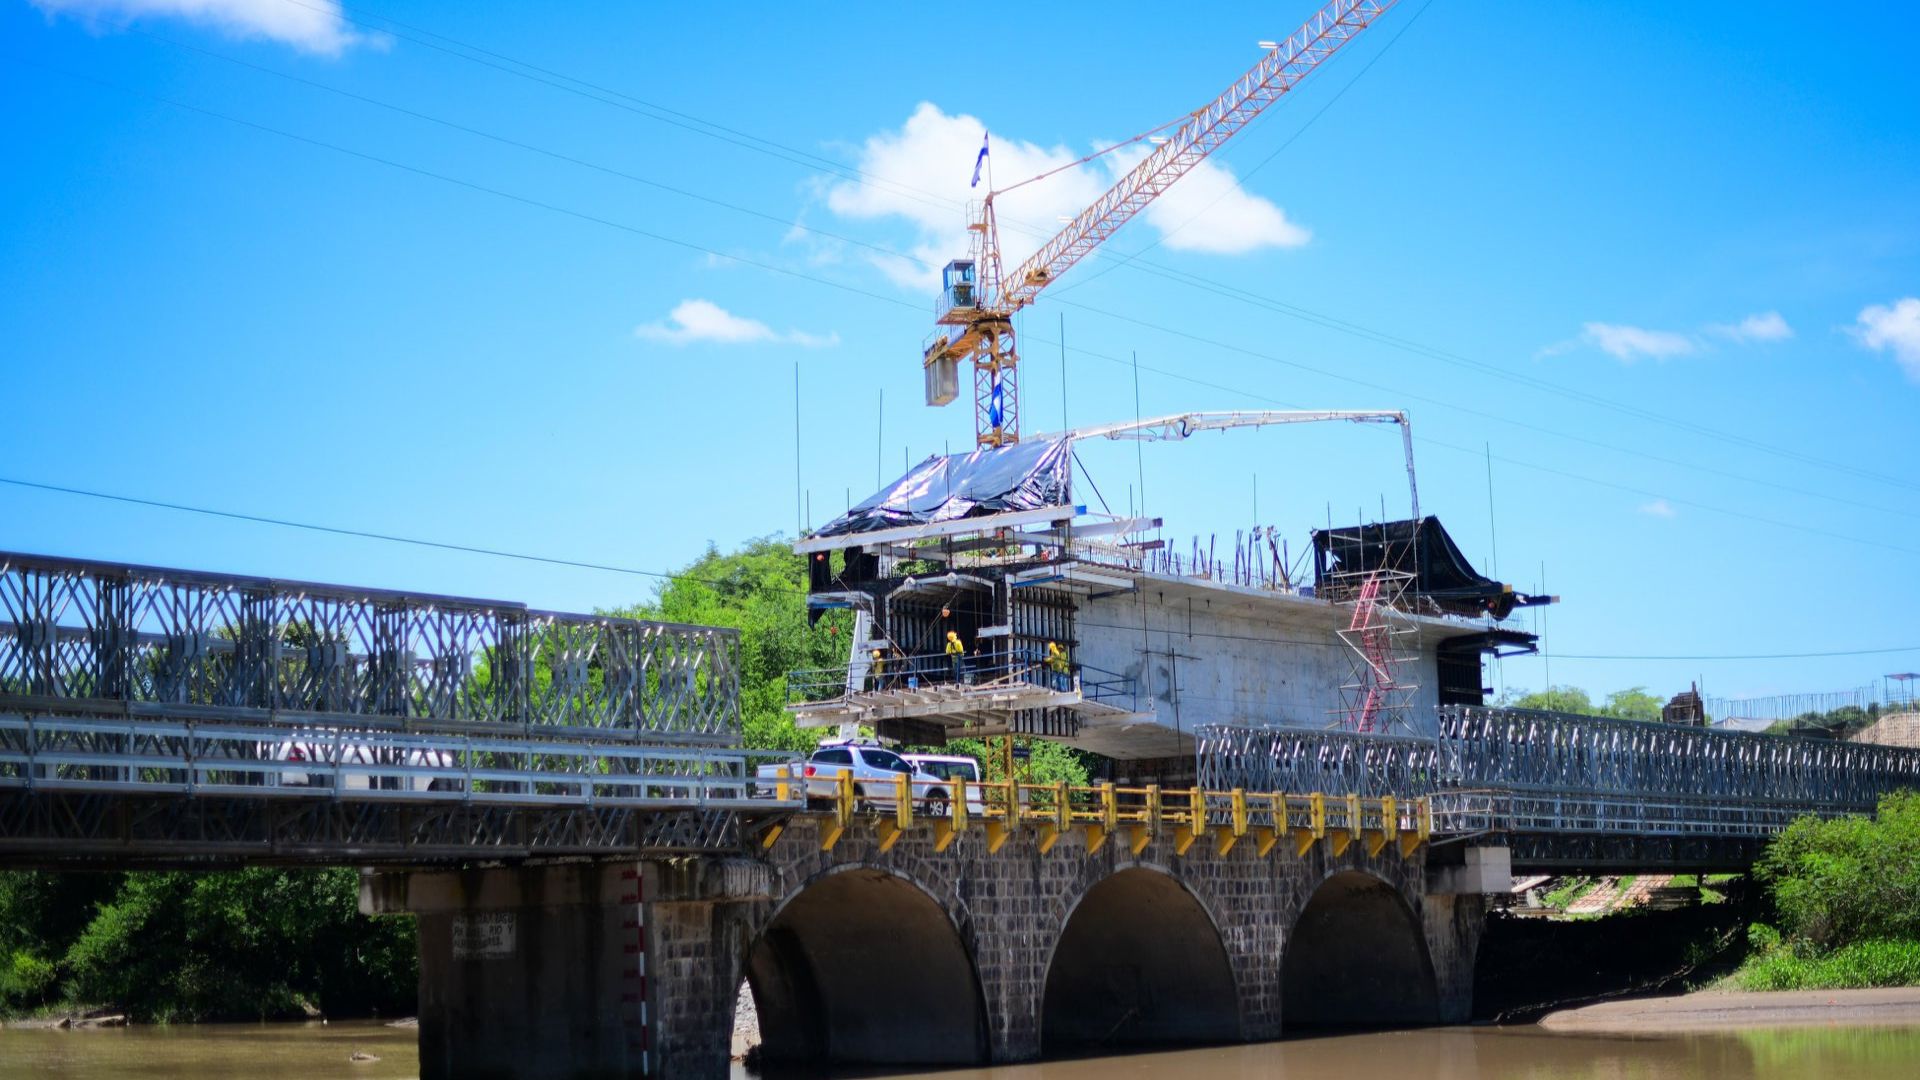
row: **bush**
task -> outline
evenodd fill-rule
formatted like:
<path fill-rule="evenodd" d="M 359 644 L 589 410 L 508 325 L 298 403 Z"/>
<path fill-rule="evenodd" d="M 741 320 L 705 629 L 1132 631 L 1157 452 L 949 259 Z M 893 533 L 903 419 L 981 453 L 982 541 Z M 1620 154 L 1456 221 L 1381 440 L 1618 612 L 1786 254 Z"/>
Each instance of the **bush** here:
<path fill-rule="evenodd" d="M 1883 798 L 1875 818 L 1800 819 L 1774 839 L 1755 870 L 1772 900 L 1780 929 L 1756 923 L 1749 931 L 1750 956 L 1732 981 L 1749 990 L 1832 989 L 1920 985 L 1920 795 L 1904 793 Z"/>
<path fill-rule="evenodd" d="M 1853 943 L 1828 953 L 1807 955 L 1790 947 L 1778 947 L 1752 955 L 1735 978 L 1744 989 L 1759 991 L 1810 989 L 1844 989 L 1920 985 L 1920 941 L 1875 939 Z"/>
<path fill-rule="evenodd" d="M 30 952 L 22 950 L 14 952 L 0 963 L 0 1006 L 10 1010 L 31 1009 L 45 1004 L 50 1000 L 57 977 L 57 970 L 52 963 Z"/>
<path fill-rule="evenodd" d="M 1828 949 L 1870 939 L 1920 939 L 1920 795 L 1904 793 L 1883 798 L 1876 819 L 1853 817 L 1825 820 L 1804 817 L 1774 839 L 1755 871 L 1767 885 L 1786 935 Z"/>

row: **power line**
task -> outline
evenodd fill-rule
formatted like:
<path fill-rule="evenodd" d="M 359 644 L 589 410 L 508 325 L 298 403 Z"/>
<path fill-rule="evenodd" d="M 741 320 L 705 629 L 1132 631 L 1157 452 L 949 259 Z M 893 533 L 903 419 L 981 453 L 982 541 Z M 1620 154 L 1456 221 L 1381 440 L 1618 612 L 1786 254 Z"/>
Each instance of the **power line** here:
<path fill-rule="evenodd" d="M 23 62 L 74 78 L 294 141 L 525 205 L 616 229 L 624 232 L 917 311 L 919 304 L 774 264 L 724 252 L 689 241 L 350 148 L 27 59 Z M 1155 330 L 1229 352 L 1235 352 L 1388 393 L 1602 448 L 1764 485 L 1785 487 L 1769 481 L 1613 446 L 1593 440 L 1346 375 L 1075 302 L 1060 301 L 1091 313 Z M 1777 520 L 1593 478 L 1524 461 L 1501 458 L 1514 464 L 1652 498 L 1658 498 L 1769 525 L 1919 555 L 1914 549 Z M 1264 396 L 1214 382 L 1205 384 L 1258 399 Z M 1790 491 L 1845 502 L 1854 500 L 1786 487 Z M 1465 448 L 1424 437 L 1425 442 L 1467 452 Z M 1084 350 L 1075 350 L 1117 363 L 1117 359 Z M 1857 503 L 1880 512 L 1905 513 Z"/>
<path fill-rule="evenodd" d="M 191 505 L 143 497 L 103 492 L 0 475 L 0 483 L 18 487 L 218 518 L 328 534 L 530 562 L 669 580 L 685 578 L 710 584 L 725 584 L 717 580 L 617 565 L 577 560 L 378 532 Z"/>
<path fill-rule="evenodd" d="M 1651 655 L 1575 654 L 1556 652 L 1555 656 L 1560 658 L 1605 661 L 1720 661 L 1852 657 L 1901 653 L 1920 652 L 1920 646 L 1869 649 L 1762 654 Z"/>
<path fill-rule="evenodd" d="M 1920 550 L 1776 519 L 1610 481 L 1503 455 L 1490 455 L 1493 460 L 1518 467 L 1546 473 L 1651 499 L 1664 499 L 1668 502 L 1794 531 L 1912 554 L 1920 554 Z M 1232 393 L 1254 400 L 1293 409 L 1306 408 L 1302 405 L 1226 384 L 1195 378 L 1184 374 L 1140 364 L 1141 369 L 1166 377 Z M 1415 435 L 1415 442 L 1423 445 L 1450 449 L 1479 459 L 1488 456 L 1483 449 L 1474 449 L 1424 435 Z M 1131 366 L 1129 361 L 1075 346 L 1072 351 L 1119 366 Z M 1029 338 L 1041 344 L 1056 344 L 1039 338 Z"/>
<path fill-rule="evenodd" d="M 175 40 L 135 26 L 129 30 L 173 47 L 435 125 L 737 213 L 908 261 L 913 257 L 892 248 L 825 230 L 802 222 L 727 201 L 621 169 L 455 121 L 192 44 Z"/>
<path fill-rule="evenodd" d="M 15 55 L 13 60 L 59 74 L 297 142 L 513 202 L 626 232 L 637 236 L 796 279 L 812 282 L 895 306 L 921 311 L 922 305 L 855 286 L 735 254 L 593 214 L 511 192 L 257 122 Z"/>
<path fill-rule="evenodd" d="M 1115 261 L 1098 272 L 1055 290 L 1055 295 L 1072 291 L 1122 267 L 1131 266 L 1143 256 L 1208 213 L 1230 195 L 1245 191 L 1244 184 L 1290 147 L 1309 130 L 1371 70 L 1412 28 L 1433 4 L 1429 0 L 1411 18 L 1402 24 L 1398 32 L 1356 72 L 1354 76 L 1316 110 L 1313 114 L 1270 153 L 1240 177 L 1222 169 L 1230 185 L 1200 209 L 1170 229 L 1163 230 L 1155 239 L 1132 253 L 1120 253 Z M 1269 113 L 1257 119 L 1264 119 Z"/>
<path fill-rule="evenodd" d="M 198 506 L 150 498 L 97 491 L 0 475 L 0 484 L 54 493 L 278 527 L 469 554 L 672 581 L 688 581 L 717 586 L 733 586 L 737 582 L 676 573 L 465 544 Z M 1605 661 L 1724 661 L 1845 657 L 1920 652 L 1920 646 L 1766 654 L 1696 654 L 1678 655 L 1556 654 L 1564 658 Z M 1280 638 L 1256 635 L 1142 626 L 1145 632 L 1280 645 L 1344 649 L 1338 642 Z M 1080 626 L 1132 632 L 1134 626 L 1081 620 Z M 803 588 L 760 584 L 762 590 L 806 596 Z"/>
<path fill-rule="evenodd" d="M 885 187 L 927 205 L 962 206 L 961 202 L 735 128 L 411 24 L 360 9 L 378 23 L 348 13 L 351 9 L 322 8 L 300 0 L 281 1 L 407 40 L 442 53 L 748 149 L 869 186 Z M 1920 489 L 1920 482 L 1773 445 L 1759 439 L 1644 408 L 1470 358 L 1291 305 L 1280 304 L 1217 281 L 1145 261 L 1138 256 L 1096 249 L 1095 257 L 1118 260 L 1168 280 L 1260 306 L 1329 328 L 1502 379 L 1653 422 L 1811 465 L 1907 489 Z M 1278 148 L 1247 173 L 1247 179 L 1277 157 L 1393 47 L 1432 6 L 1429 0 L 1345 87 Z M 1004 218 L 1000 224 L 1043 239 L 1053 232 Z M 891 253 L 915 263 L 915 257 Z"/>

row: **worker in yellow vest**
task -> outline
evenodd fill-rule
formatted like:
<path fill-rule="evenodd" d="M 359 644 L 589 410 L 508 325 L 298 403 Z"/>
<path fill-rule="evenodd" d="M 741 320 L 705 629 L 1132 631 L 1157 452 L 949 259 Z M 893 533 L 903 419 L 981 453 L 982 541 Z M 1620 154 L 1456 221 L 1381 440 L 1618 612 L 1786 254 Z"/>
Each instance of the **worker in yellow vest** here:
<path fill-rule="evenodd" d="M 1065 691 L 1070 689 L 1071 663 L 1065 651 L 1057 642 L 1049 641 L 1046 647 L 1045 665 L 1052 676 L 1051 682 L 1056 690 Z"/>
<path fill-rule="evenodd" d="M 876 648 L 871 650 L 870 656 L 869 679 L 869 689 L 876 691 L 885 690 L 885 672 L 886 662 L 882 649 Z"/>
<path fill-rule="evenodd" d="M 965 647 L 956 631 L 949 630 L 946 635 L 945 652 L 950 665 L 952 678 L 957 683 L 962 680 L 963 668 L 965 656 Z"/>

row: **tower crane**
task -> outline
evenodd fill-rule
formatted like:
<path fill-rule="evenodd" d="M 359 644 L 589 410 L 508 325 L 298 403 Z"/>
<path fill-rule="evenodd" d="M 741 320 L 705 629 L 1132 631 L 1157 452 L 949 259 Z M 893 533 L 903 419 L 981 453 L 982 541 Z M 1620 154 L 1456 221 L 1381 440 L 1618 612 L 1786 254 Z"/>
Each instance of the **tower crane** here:
<path fill-rule="evenodd" d="M 972 258 L 952 261 L 944 269 L 934 332 L 923 352 L 927 405 L 944 406 L 958 397 L 958 366 L 968 360 L 973 367 L 976 435 L 980 447 L 995 447 L 1019 441 L 1018 362 L 1012 318 L 1058 278 L 1384 13 L 1397 0 L 1331 0 L 1292 35 L 1271 47 L 1253 67 L 1208 104 L 1190 114 L 1136 166 L 1015 269 L 1004 274 L 992 191 L 970 219 Z"/>

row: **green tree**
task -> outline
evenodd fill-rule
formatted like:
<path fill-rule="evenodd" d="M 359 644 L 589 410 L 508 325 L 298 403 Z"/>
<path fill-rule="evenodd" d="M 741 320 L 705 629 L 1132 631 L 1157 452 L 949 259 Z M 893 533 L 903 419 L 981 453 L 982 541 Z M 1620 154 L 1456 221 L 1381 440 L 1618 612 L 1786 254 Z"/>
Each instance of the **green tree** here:
<path fill-rule="evenodd" d="M 1503 697 L 1502 704 L 1508 707 L 1587 715 L 1599 715 L 1585 689 L 1569 686 L 1551 686 L 1544 690 L 1514 696 L 1511 691 Z"/>
<path fill-rule="evenodd" d="M 415 991 L 414 928 L 410 919 L 365 917 L 357 911 L 358 876 L 352 869 L 304 870 L 255 868 L 217 873 L 158 872 L 129 874 L 112 900 L 101 905 L 61 960 L 67 1000 L 120 1007 L 142 1020 L 253 1019 L 299 1015 L 310 1007 L 337 1016 L 411 1009 Z"/>
<path fill-rule="evenodd" d="M 607 612 L 619 616 L 735 628 L 741 631 L 740 701 L 744 744 L 750 748 L 809 751 L 825 732 L 798 730 L 786 710 L 786 677 L 790 671 L 845 666 L 850 652 L 851 618 L 843 611 L 829 612 L 815 627 L 808 627 L 806 605 L 806 565 L 785 540 L 771 536 L 750 540 L 738 551 L 722 554 L 714 545 L 678 575 L 664 582 L 650 601 Z"/>
<path fill-rule="evenodd" d="M 1650 721 L 1659 721 L 1663 715 L 1664 700 L 1647 692 L 1644 687 L 1637 686 L 1631 688 L 1610 693 L 1599 711 L 1600 715 L 1623 719 Z"/>
<path fill-rule="evenodd" d="M 1498 703 L 1508 707 L 1633 720 L 1656 721 L 1661 720 L 1664 701 L 1639 685 L 1610 693 L 1602 703 L 1595 703 L 1585 689 L 1571 686 L 1551 686 L 1544 690 L 1520 694 L 1509 691 Z"/>
<path fill-rule="evenodd" d="M 1063 781 L 1074 786 L 1087 786 L 1093 773 L 1089 761 L 1090 755 L 1059 743 L 1041 739 L 1027 739 L 1019 742 L 1030 751 L 1027 760 L 1014 762 L 1016 775 L 1024 783 L 1047 784 Z M 982 762 L 982 778 L 990 782 L 1002 781 L 1002 762 L 997 740 L 973 738 L 952 739 L 943 747 L 928 748 L 928 752 L 971 756 Z"/>

